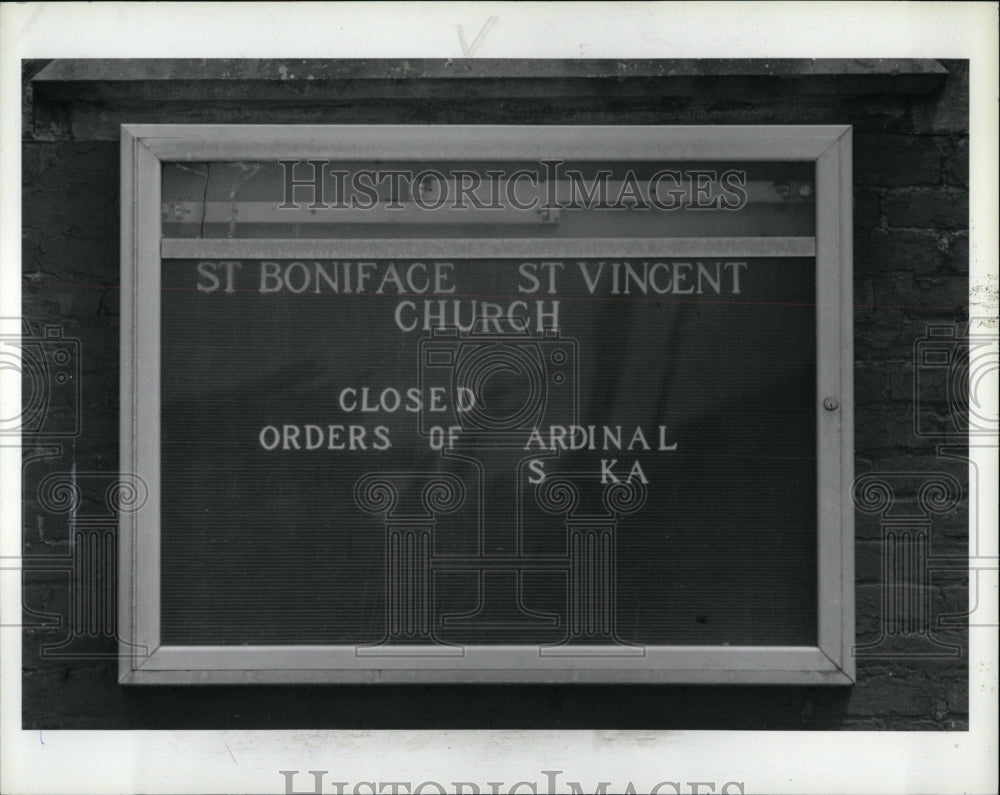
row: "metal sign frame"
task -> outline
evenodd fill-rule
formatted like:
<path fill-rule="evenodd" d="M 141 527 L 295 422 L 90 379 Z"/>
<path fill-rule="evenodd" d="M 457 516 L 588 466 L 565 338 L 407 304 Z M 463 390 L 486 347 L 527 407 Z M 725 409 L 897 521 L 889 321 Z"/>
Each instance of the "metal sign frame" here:
<path fill-rule="evenodd" d="M 853 423 L 851 127 L 845 126 L 394 126 L 123 125 L 121 132 L 121 469 L 144 479 L 150 498 L 133 513 L 122 513 L 119 531 L 119 681 L 123 684 L 510 682 L 852 684 L 854 630 Z M 575 251 L 589 257 L 632 255 L 681 256 L 816 256 L 818 643 L 814 646 L 646 646 L 640 655 L 549 655 L 537 646 L 465 646 L 459 655 L 436 654 L 434 647 L 405 654 L 363 654 L 354 646 L 167 646 L 160 643 L 160 260 L 193 257 L 448 257 L 573 256 Z M 273 160 L 279 158 L 448 160 L 481 159 L 486 152 L 492 160 L 544 159 L 809 161 L 816 164 L 816 235 L 808 238 L 589 238 L 584 241 L 522 238 L 407 240 L 330 240 L 164 239 L 161 233 L 161 164 L 168 161 Z"/>

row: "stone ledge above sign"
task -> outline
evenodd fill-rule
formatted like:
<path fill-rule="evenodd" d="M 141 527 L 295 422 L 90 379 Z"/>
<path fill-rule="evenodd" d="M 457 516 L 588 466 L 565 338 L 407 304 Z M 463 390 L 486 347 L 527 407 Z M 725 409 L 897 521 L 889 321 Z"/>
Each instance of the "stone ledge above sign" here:
<path fill-rule="evenodd" d="M 49 61 L 25 61 L 24 72 L 30 74 L 24 99 L 24 131 L 34 140 L 117 140 L 118 124 L 149 120 L 176 102 L 176 122 L 243 122 L 271 120 L 279 103 L 285 115 L 280 123 L 330 123 L 332 111 L 345 116 L 337 122 L 375 121 L 398 122 L 418 121 L 417 116 L 433 113 L 433 121 L 451 123 L 476 112 L 477 103 L 487 115 L 481 122 L 524 123 L 518 116 L 531 103 L 543 103 L 550 114 L 614 104 L 615 108 L 632 104 L 650 114 L 685 112 L 692 98 L 743 105 L 749 96 L 758 99 L 793 96 L 815 100 L 880 95 L 917 95 L 932 92 L 943 84 L 949 69 L 933 59 L 658 59 L 654 60 L 480 59 L 115 59 L 60 59 Z M 696 120 L 652 118 L 642 123 L 703 123 Z M 725 123 L 760 123 L 751 118 L 735 118 Z M 826 123 L 818 118 L 805 123 Z"/>

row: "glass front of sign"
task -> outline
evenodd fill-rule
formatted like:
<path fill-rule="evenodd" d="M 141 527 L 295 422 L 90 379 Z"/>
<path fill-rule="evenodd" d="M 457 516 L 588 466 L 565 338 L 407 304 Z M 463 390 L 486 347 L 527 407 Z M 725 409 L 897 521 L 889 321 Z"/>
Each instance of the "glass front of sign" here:
<path fill-rule="evenodd" d="M 850 682 L 851 526 L 842 491 L 851 453 L 849 356 L 849 131 L 845 128 L 153 128 L 125 128 L 123 307 L 123 456 L 150 485 L 151 500 L 123 529 L 123 624 L 131 630 L 121 676 L 124 683 L 335 681 Z"/>

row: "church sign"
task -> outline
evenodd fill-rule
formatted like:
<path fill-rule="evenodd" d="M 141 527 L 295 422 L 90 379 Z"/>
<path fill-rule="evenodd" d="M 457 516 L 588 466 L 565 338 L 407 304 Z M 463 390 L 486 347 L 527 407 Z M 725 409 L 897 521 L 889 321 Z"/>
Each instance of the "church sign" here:
<path fill-rule="evenodd" d="M 851 151 L 849 127 L 231 126 L 128 125 L 122 128 L 122 468 L 139 476 L 149 496 L 120 525 L 121 683 L 637 682 L 846 684 L 853 680 Z"/>

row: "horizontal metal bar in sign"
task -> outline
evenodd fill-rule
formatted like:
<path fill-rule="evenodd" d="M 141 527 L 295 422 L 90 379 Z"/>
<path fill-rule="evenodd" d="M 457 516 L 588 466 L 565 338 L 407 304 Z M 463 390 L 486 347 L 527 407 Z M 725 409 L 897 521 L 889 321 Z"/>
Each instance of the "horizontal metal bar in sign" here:
<path fill-rule="evenodd" d="M 272 160 L 278 152 L 284 158 L 373 159 L 409 158 L 415 160 L 444 160 L 479 159 L 487 152 L 492 160 L 549 158 L 641 161 L 671 159 L 726 159 L 779 161 L 816 160 L 843 131 L 844 126 L 585 126 L 345 125 L 130 125 L 128 129 L 161 161 L 238 160 Z"/>
<path fill-rule="evenodd" d="M 217 258 L 272 259 L 326 258 L 491 258 L 552 257 L 578 258 L 617 257 L 815 257 L 815 237 L 723 237 L 718 238 L 584 238 L 562 239 L 505 238 L 367 239 L 228 239 L 165 238 L 161 242 L 161 256 L 166 259 Z"/>
<path fill-rule="evenodd" d="M 486 181 L 475 190 L 466 189 L 453 178 L 430 182 L 426 193 L 421 184 L 419 202 L 411 196 L 392 197 L 389 186 L 379 185 L 377 201 L 350 207 L 345 197 L 342 205 L 324 206 L 321 213 L 307 202 L 289 207 L 281 203 L 281 196 L 274 196 L 271 201 L 232 201 L 164 200 L 161 210 L 163 222 L 197 225 L 214 224 L 367 223 L 428 224 L 537 224 L 557 222 L 562 209 L 573 211 L 599 210 L 601 205 L 587 206 L 568 179 L 516 187 L 520 206 L 492 202 L 491 194 L 510 196 L 510 180 L 498 180 L 494 187 Z M 749 181 L 743 188 L 747 204 L 757 206 L 768 205 L 805 206 L 814 200 L 814 183 L 799 180 L 777 181 Z M 647 183 L 638 187 L 640 207 L 670 199 L 672 208 L 693 207 L 697 191 L 686 178 L 687 189 L 680 195 L 661 195 Z M 608 197 L 624 196 L 629 189 L 623 180 L 605 180 L 603 190 Z"/>
<path fill-rule="evenodd" d="M 558 223 L 560 212 L 558 208 L 547 211 L 526 211 L 507 206 L 488 210 L 478 210 L 471 207 L 461 210 L 445 207 L 429 210 L 422 208 L 412 201 L 399 202 L 394 209 L 390 209 L 387 201 L 367 209 L 338 208 L 320 213 L 306 205 L 284 210 L 280 208 L 278 202 L 218 202 L 173 201 L 162 204 L 163 222 L 194 226 L 237 223 L 242 224 L 353 224 L 366 223 L 388 225 L 434 224 L 439 225 L 468 225 L 472 223 L 495 225 L 537 225 Z"/>
<path fill-rule="evenodd" d="M 822 651 L 815 647 L 619 646 L 543 647 L 535 646 L 384 646 L 238 646 L 158 647 L 121 681 L 126 684 L 255 683 L 310 682 L 319 683 L 512 682 L 587 683 L 616 682 L 645 683 L 695 682 L 832 684 L 846 683 L 846 678 Z"/>

